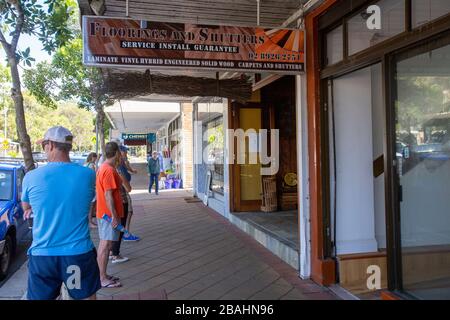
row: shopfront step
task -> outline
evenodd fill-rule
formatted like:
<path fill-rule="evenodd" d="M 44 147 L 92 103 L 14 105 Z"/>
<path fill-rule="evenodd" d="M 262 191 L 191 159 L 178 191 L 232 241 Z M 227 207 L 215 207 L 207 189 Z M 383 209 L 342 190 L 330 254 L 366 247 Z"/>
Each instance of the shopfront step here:
<path fill-rule="evenodd" d="M 262 245 L 285 262 L 297 270 L 299 269 L 299 253 L 293 244 L 289 241 L 278 236 L 262 226 L 252 222 L 253 221 L 246 221 L 231 213 L 229 219 L 231 223 L 232 223 L 248 234 L 252 237 Z"/>

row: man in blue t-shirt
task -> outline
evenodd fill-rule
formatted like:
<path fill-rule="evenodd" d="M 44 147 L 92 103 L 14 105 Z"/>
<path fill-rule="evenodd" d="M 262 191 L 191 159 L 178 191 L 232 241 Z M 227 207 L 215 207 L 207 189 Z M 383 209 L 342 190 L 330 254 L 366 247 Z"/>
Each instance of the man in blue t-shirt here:
<path fill-rule="evenodd" d="M 96 293 L 101 287 L 98 264 L 97 265 L 95 248 L 91 240 L 88 225 L 90 204 L 95 194 L 95 172 L 70 161 L 69 153 L 72 147 L 73 136 L 69 130 L 60 126 L 49 128 L 42 140 L 38 141 L 42 146 L 47 156 L 48 164 L 33 171 L 27 173 L 23 181 L 22 202 L 26 220 L 33 214 L 33 242 L 28 251 L 29 258 L 28 299 L 33 300 L 48 300 L 55 299 L 59 296 L 62 284 L 64 282 L 72 299 L 96 299 Z"/>

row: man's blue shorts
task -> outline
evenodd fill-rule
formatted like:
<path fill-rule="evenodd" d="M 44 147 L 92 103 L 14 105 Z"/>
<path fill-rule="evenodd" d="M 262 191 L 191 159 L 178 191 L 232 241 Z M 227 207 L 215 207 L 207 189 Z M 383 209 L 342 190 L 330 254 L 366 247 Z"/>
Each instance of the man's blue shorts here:
<path fill-rule="evenodd" d="M 70 296 L 74 299 L 85 299 L 95 294 L 101 287 L 96 251 L 95 249 L 85 254 L 69 256 L 29 256 L 28 267 L 29 271 L 28 282 L 28 291 L 27 298 L 30 300 L 54 300 L 59 296 L 62 284 L 64 282 L 68 290 Z"/>

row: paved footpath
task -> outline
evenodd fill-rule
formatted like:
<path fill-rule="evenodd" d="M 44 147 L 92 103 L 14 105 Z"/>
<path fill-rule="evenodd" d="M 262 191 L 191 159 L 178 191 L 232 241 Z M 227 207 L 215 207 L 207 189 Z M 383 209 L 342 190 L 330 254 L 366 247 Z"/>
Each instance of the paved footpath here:
<path fill-rule="evenodd" d="M 131 231 L 143 239 L 138 242 L 125 242 L 122 246 L 122 255 L 129 257 L 130 261 L 120 264 L 109 264 L 108 272 L 119 277 L 124 287 L 103 289 L 99 291 L 99 299 L 174 299 L 191 300 L 204 299 L 208 300 L 229 299 L 235 300 L 248 299 L 272 300 L 281 299 L 299 300 L 306 299 L 337 299 L 330 291 L 308 280 L 301 280 L 295 270 L 230 223 L 224 218 L 199 202 L 189 203 L 184 199 L 192 196 L 188 191 L 161 191 L 159 196 L 149 194 L 144 190 L 137 190 L 132 193 L 134 212 Z M 93 240 L 97 243 L 98 239 L 97 233 L 92 231 Z"/>
<path fill-rule="evenodd" d="M 108 266 L 108 272 L 120 277 L 123 287 L 103 289 L 98 292 L 99 299 L 161 299 L 190 300 L 204 299 L 208 300 L 229 299 L 233 300 L 250 299 L 270 300 L 337 299 L 328 289 L 319 286 L 309 280 L 301 280 L 295 270 L 218 214 L 205 206 L 200 202 L 189 203 L 184 199 L 192 197 L 191 193 L 181 190 L 176 191 L 166 190 L 161 191 L 159 196 L 149 194 L 146 190 L 147 177 L 145 171 L 145 166 L 137 166 L 140 173 L 134 176 L 132 182 L 134 190 L 132 194 L 135 213 L 132 222 L 131 231 L 143 239 L 138 242 L 125 242 L 122 246 L 122 254 L 130 258 L 128 262 Z M 26 291 L 27 270 L 25 265 L 0 288 L 0 299 L 19 299 Z M 98 233 L 96 229 L 91 229 L 94 242 L 98 244 Z"/>

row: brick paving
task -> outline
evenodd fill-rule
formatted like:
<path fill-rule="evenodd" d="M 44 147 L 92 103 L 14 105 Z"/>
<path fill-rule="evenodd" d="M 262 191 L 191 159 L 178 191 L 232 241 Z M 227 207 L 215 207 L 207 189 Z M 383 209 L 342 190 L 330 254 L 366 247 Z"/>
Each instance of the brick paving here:
<path fill-rule="evenodd" d="M 237 300 L 246 299 L 271 300 L 338 299 L 327 289 L 319 286 L 309 280 L 301 280 L 295 270 L 218 214 L 200 202 L 188 203 L 183 199 L 192 196 L 189 192 L 183 190 L 175 191 L 161 191 L 159 196 L 148 194 L 145 189 L 137 189 L 132 194 L 134 213 L 131 227 L 131 231 L 143 239 L 138 242 L 126 242 L 122 244 L 121 254 L 128 257 L 130 261 L 120 264 L 109 264 L 107 272 L 121 278 L 122 287 L 103 289 L 98 292 L 99 299 L 134 299 L 217 300 L 224 299 Z M 94 229 L 92 235 L 96 244 L 98 240 L 97 233 Z M 133 182 L 142 186 L 145 178 Z"/>

